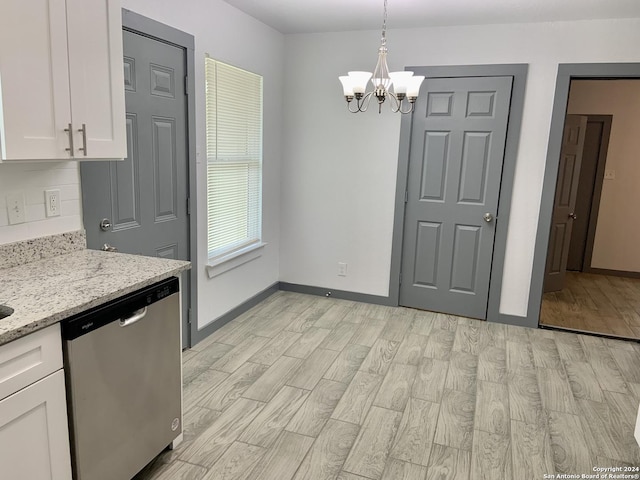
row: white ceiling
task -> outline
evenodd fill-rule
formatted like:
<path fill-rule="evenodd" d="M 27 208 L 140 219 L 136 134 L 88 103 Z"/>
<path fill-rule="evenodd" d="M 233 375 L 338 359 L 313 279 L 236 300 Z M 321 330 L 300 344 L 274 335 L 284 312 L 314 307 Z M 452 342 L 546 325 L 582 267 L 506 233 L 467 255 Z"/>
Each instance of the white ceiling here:
<path fill-rule="evenodd" d="M 640 0 L 388 0 L 388 29 L 430 26 L 470 25 L 505 23 L 540 22 L 564 20 L 603 19 L 640 17 Z M 376 29 L 381 28 L 383 12 L 383 0 L 224 0 L 228 3 L 283 33 L 305 33 Z"/>

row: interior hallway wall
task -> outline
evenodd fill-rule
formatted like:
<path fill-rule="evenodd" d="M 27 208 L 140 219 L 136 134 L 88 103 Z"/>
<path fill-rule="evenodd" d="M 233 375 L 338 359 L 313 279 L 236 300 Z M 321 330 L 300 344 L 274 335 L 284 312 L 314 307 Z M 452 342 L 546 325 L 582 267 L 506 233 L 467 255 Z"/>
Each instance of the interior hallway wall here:
<path fill-rule="evenodd" d="M 571 85 L 568 113 L 577 114 L 600 114 L 613 116 L 605 170 L 615 171 L 615 179 L 605 179 L 603 183 L 591 267 L 601 269 L 640 272 L 640 212 L 637 207 L 640 203 L 640 155 L 640 80 L 574 80 Z"/>

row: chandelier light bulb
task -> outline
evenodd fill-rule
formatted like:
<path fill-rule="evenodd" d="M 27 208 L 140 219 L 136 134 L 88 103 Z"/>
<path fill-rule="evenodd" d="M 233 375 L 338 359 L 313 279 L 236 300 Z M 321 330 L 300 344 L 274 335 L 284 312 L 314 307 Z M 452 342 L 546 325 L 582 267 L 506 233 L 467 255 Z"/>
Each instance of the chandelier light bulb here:
<path fill-rule="evenodd" d="M 354 90 L 353 81 L 350 76 L 340 76 L 339 79 L 341 81 L 343 88 L 343 92 L 345 97 L 353 97 L 354 95 Z"/>
<path fill-rule="evenodd" d="M 414 76 L 409 79 L 407 87 L 407 93 L 406 91 L 407 96 L 414 99 L 418 97 L 419 93 L 420 87 L 425 77 L 423 76 Z"/>
<path fill-rule="evenodd" d="M 409 82 L 413 75 L 413 72 L 409 71 L 400 71 L 398 72 L 392 72 L 389 74 L 393 85 L 394 92 L 396 95 L 403 94 L 407 94 L 407 86 Z"/>
<path fill-rule="evenodd" d="M 354 93 L 359 94 L 364 94 L 365 92 L 367 83 L 372 76 L 372 72 L 356 71 L 349 71 L 348 74 L 353 86 Z"/>

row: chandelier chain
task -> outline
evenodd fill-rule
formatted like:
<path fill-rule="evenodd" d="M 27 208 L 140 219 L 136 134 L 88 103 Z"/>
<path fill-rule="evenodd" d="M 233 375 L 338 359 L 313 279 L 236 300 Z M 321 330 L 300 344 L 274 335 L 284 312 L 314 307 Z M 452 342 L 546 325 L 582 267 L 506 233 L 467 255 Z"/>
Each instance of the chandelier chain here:
<path fill-rule="evenodd" d="M 389 0 L 384 0 L 384 13 L 383 17 L 382 36 L 381 41 L 382 45 L 386 45 L 386 33 L 387 13 L 387 1 Z"/>

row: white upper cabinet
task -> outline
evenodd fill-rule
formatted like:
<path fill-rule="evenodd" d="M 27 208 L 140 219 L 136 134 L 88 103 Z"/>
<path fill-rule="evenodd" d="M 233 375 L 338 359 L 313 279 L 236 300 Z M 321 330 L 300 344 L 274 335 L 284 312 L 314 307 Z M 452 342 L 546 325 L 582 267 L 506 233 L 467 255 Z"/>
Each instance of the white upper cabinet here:
<path fill-rule="evenodd" d="M 125 96 L 124 92 L 122 24 L 120 2 L 112 0 L 66 0 L 67 9 L 69 62 L 72 122 L 77 135 L 74 141 L 75 157 L 85 156 L 89 158 L 123 158 L 127 155 L 126 132 Z"/>
<path fill-rule="evenodd" d="M 0 0 L 0 160 L 95 159 L 123 159 L 126 155 L 126 145 L 121 10 L 118 0 Z"/>

